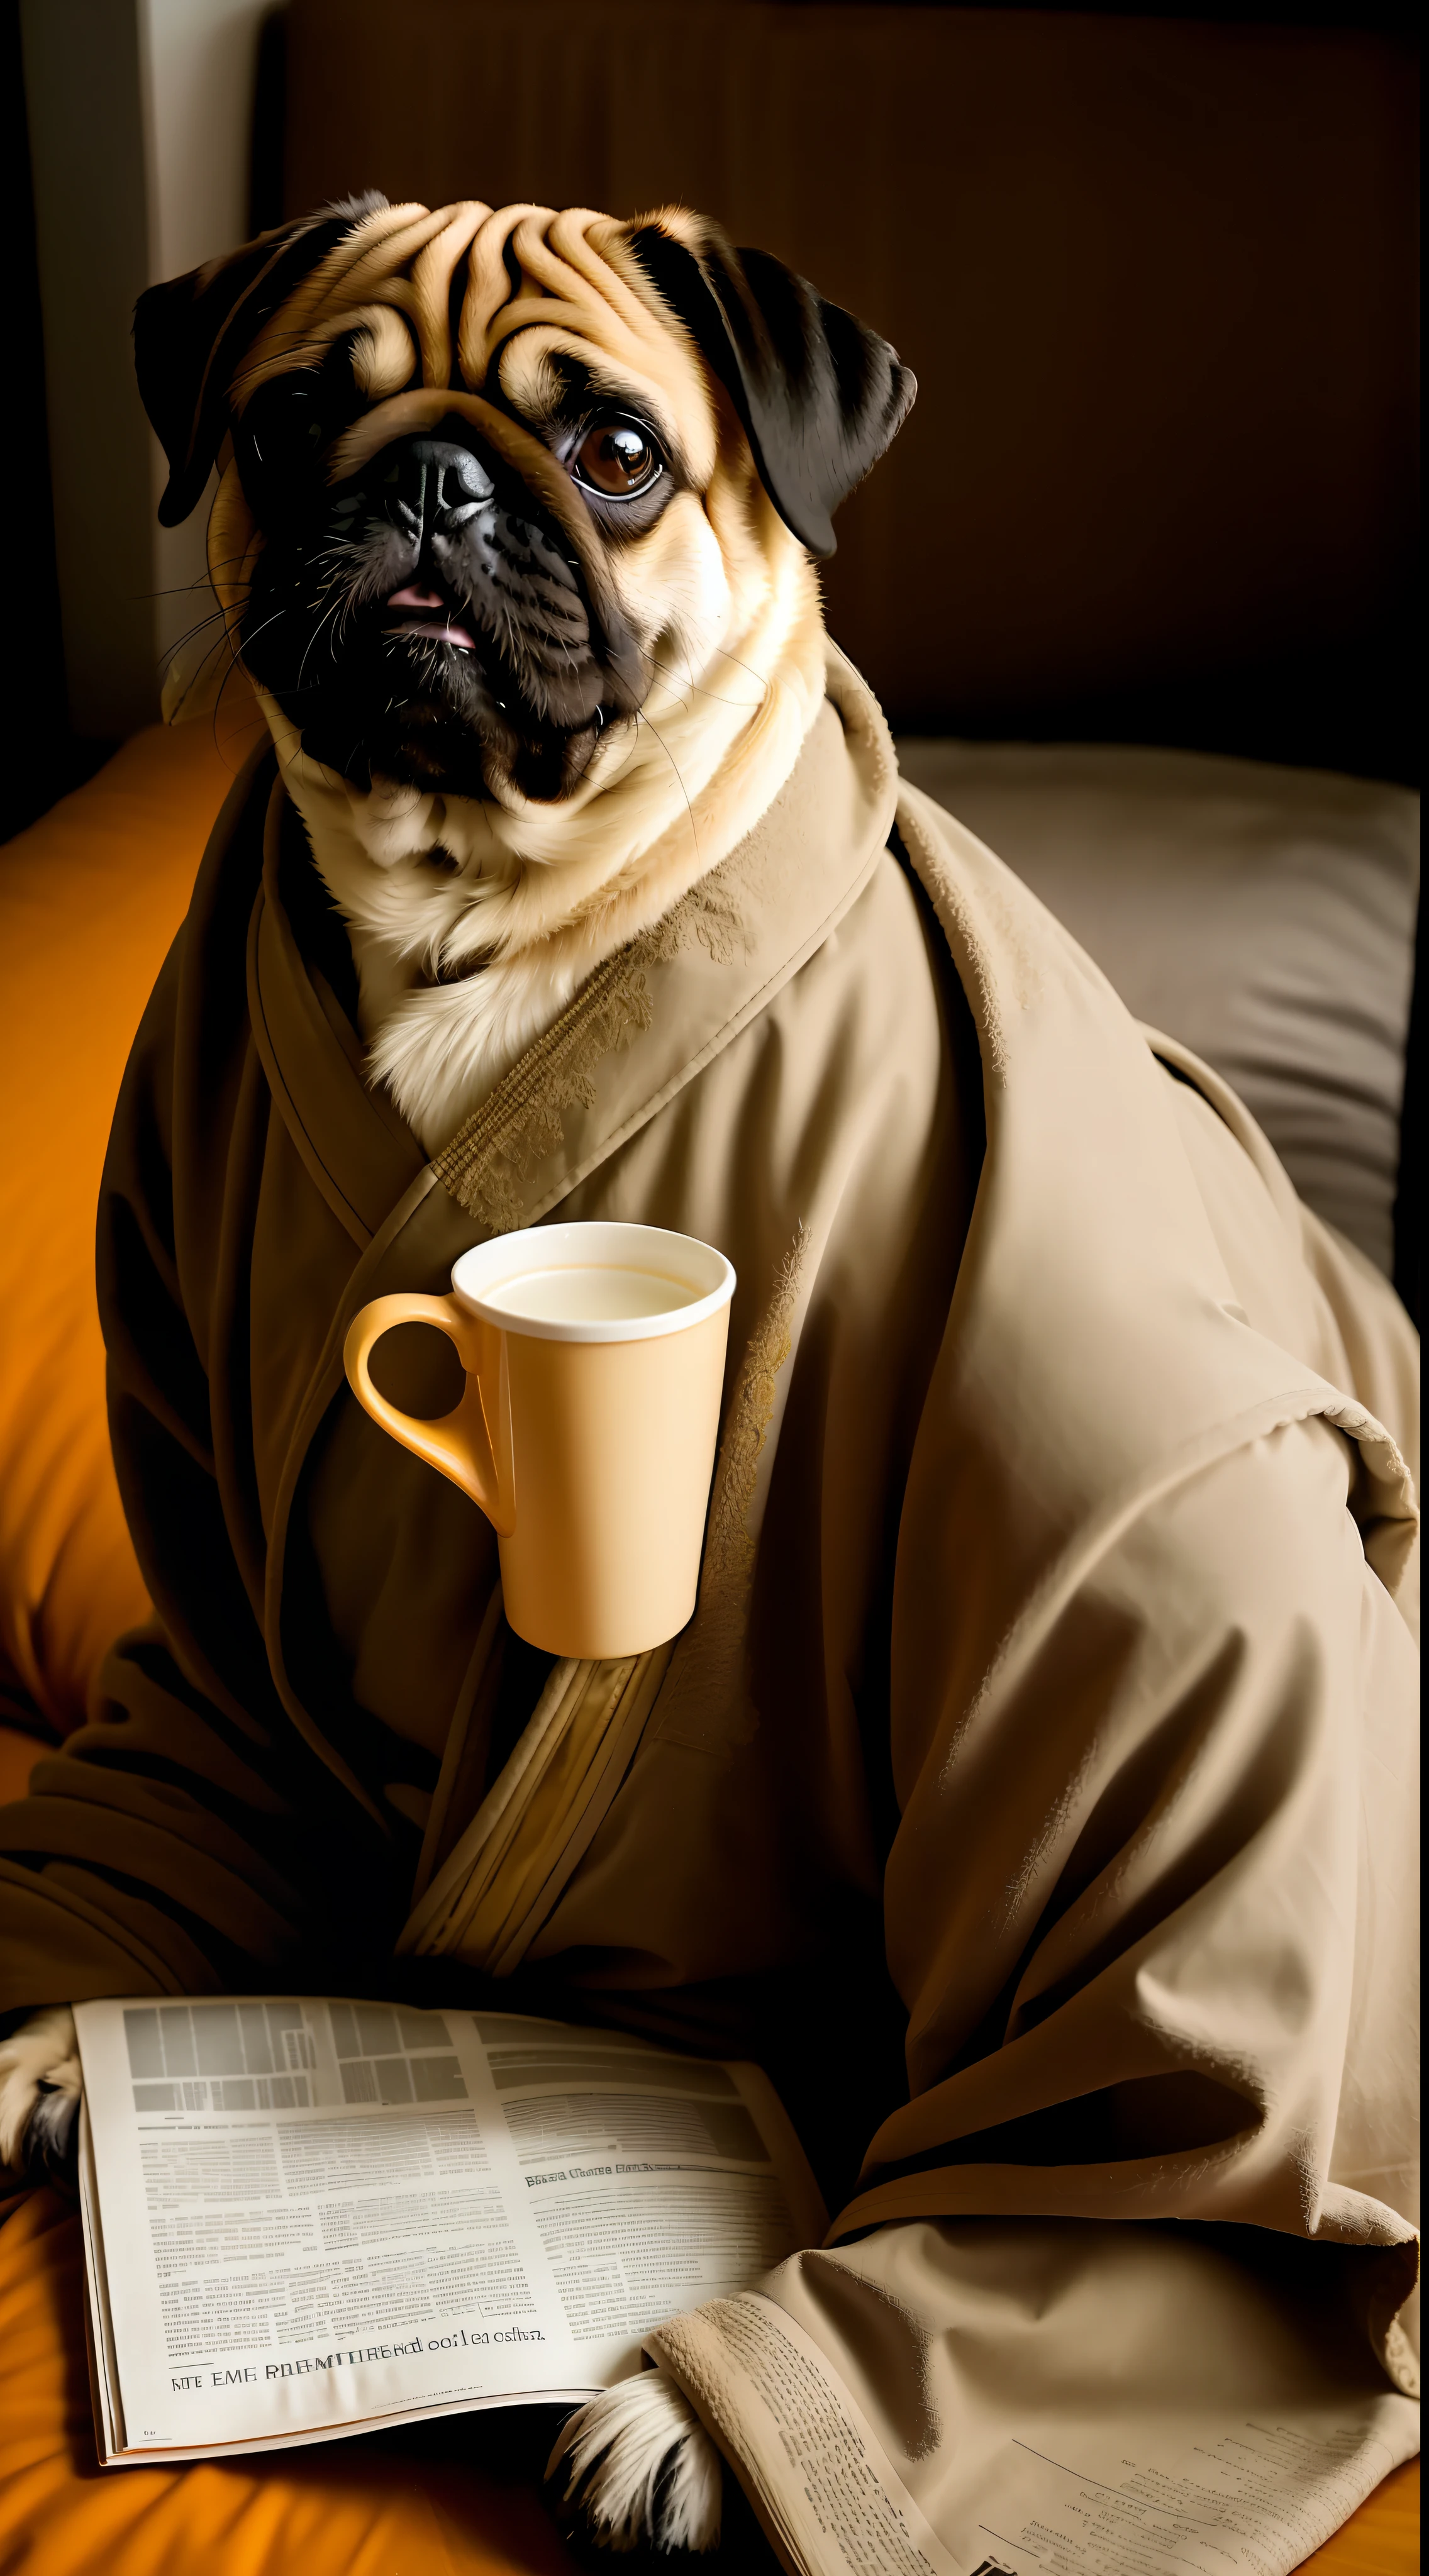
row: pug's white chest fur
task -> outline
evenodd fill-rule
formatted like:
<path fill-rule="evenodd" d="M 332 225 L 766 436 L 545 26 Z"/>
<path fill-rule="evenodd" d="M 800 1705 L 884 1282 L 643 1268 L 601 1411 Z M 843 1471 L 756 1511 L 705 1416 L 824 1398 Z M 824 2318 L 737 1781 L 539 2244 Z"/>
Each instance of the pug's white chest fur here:
<path fill-rule="evenodd" d="M 366 800 L 352 797 L 347 814 L 326 812 L 326 800 L 298 793 L 318 870 L 346 922 L 358 983 L 358 1019 L 371 1081 L 384 1083 L 429 1153 L 437 1152 L 530 1044 L 558 1018 L 581 978 L 578 959 L 545 943 L 506 959 L 478 951 L 464 970 L 452 974 L 446 944 L 453 934 L 498 939 L 520 866 L 505 852 L 483 849 L 479 805 L 400 790 L 379 779 Z"/>

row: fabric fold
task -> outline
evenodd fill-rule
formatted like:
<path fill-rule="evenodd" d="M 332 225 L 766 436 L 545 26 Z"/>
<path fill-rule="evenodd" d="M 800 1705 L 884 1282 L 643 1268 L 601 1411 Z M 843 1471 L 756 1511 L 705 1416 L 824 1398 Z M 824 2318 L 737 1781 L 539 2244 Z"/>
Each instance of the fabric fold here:
<path fill-rule="evenodd" d="M 447 1861 L 409 1917 L 397 1942 L 398 1955 L 451 1956 L 494 1976 L 510 1975 L 613 1798 L 658 1695 L 671 1652 L 668 1645 L 634 1657 L 596 1661 L 558 1661 L 518 1743 Z"/>

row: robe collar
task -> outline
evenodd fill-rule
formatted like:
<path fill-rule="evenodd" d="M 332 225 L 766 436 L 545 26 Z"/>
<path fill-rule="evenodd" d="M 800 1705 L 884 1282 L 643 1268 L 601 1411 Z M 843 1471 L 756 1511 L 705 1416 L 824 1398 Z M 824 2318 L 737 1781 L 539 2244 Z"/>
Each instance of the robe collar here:
<path fill-rule="evenodd" d="M 266 817 L 263 876 L 250 930 L 249 991 L 252 1028 L 273 1096 L 306 1169 L 361 1252 L 367 1249 L 413 1184 L 428 1171 L 471 1220 L 469 1241 L 537 1222 L 704 1067 L 824 941 L 861 891 L 887 842 L 897 796 L 896 762 L 887 726 L 868 689 L 831 646 L 826 698 L 788 782 L 746 838 L 654 927 L 596 969 L 551 1029 L 536 1040 L 432 1162 L 392 1102 L 365 1081 L 361 1045 L 294 900 L 296 816 L 276 783 Z"/>

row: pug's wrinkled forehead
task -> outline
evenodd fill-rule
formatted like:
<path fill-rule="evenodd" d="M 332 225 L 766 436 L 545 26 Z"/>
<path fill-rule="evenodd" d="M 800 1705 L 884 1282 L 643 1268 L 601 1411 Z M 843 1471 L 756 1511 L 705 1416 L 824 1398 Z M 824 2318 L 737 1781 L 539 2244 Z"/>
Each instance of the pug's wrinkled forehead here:
<path fill-rule="evenodd" d="M 530 422 L 555 409 L 575 380 L 613 401 L 639 399 L 669 443 L 683 449 L 692 481 L 707 483 L 714 464 L 714 425 L 698 355 L 686 334 L 672 330 L 623 228 L 597 213 L 518 206 L 495 211 L 471 201 L 433 213 L 417 208 L 385 209 L 370 216 L 261 328 L 231 390 L 237 417 L 262 385 L 348 337 L 354 385 L 369 407 L 359 437 L 349 437 L 333 458 L 334 476 L 350 470 L 390 436 L 451 412 L 450 393 L 495 393 Z"/>
<path fill-rule="evenodd" d="M 765 253 L 734 250 L 708 220 L 675 207 L 631 224 L 588 210 L 461 203 L 435 210 L 368 197 L 288 227 L 139 300 L 134 328 L 141 392 L 171 464 L 160 519 L 173 525 L 195 506 L 225 439 L 274 379 L 320 370 L 332 352 L 342 351 L 364 426 L 330 454 L 329 480 L 338 480 L 390 439 L 463 409 L 463 395 L 494 395 L 528 419 L 540 419 L 579 369 L 597 395 L 641 400 L 700 486 L 710 478 L 717 432 L 706 369 L 724 386 L 777 512 L 813 555 L 833 552 L 832 511 L 888 445 L 915 397 L 915 381 L 888 344 Z"/>

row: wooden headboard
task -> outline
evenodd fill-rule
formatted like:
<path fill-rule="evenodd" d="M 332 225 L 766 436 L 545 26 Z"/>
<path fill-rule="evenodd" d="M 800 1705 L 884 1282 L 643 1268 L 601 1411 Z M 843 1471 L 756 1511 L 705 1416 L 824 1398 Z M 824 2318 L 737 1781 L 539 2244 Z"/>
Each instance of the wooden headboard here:
<path fill-rule="evenodd" d="M 895 450 L 843 512 L 827 584 L 831 625 L 903 726 L 977 733 L 1158 739 L 1411 777 L 1415 720 L 1406 605 L 1417 536 L 1417 73 L 1404 40 L 1346 30 L 952 8 L 641 0 L 290 0 L 282 193 L 291 212 L 366 185 L 399 197 L 593 204 L 622 215 L 681 198 L 789 261 L 891 338 L 919 375 L 920 400 Z"/>

